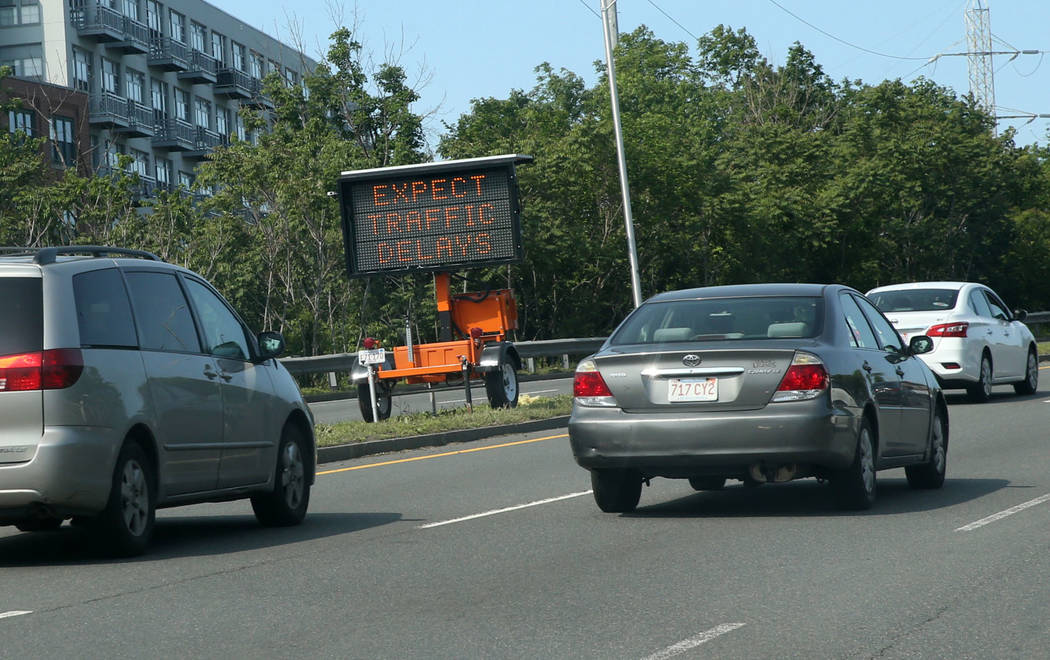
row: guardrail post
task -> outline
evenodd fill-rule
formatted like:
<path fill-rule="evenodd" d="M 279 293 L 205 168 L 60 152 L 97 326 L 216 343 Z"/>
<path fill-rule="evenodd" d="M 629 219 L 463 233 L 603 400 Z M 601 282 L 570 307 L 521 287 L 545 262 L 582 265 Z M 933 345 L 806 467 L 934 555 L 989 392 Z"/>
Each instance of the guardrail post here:
<path fill-rule="evenodd" d="M 337 374 L 333 371 L 329 371 L 328 374 L 329 380 L 329 384 L 331 389 L 336 389 L 338 386 Z"/>
<path fill-rule="evenodd" d="M 527 363 L 527 367 L 529 372 L 534 374 L 536 372 L 535 365 L 535 360 L 532 356 L 526 359 Z"/>
<path fill-rule="evenodd" d="M 562 365 L 564 370 L 569 370 L 570 367 L 569 356 L 568 354 L 563 354 L 562 357 Z"/>

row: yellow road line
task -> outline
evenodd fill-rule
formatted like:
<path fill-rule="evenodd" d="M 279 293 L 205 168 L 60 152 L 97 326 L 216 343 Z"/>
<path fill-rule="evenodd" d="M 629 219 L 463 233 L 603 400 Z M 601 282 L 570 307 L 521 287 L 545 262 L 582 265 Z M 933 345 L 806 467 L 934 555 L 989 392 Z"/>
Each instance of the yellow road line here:
<path fill-rule="evenodd" d="M 411 462 L 471 453 L 494 449 L 523 445 L 555 439 L 567 438 L 568 434 L 557 435 L 487 446 L 423 456 L 395 460 L 323 471 L 317 472 L 316 475 L 323 475 L 343 472 Z"/>

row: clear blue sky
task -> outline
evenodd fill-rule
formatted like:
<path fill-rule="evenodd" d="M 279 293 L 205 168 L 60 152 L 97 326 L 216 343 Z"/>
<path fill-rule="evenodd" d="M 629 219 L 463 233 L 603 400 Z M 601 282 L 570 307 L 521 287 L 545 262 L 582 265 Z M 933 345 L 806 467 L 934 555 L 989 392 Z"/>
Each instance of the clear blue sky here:
<path fill-rule="evenodd" d="M 375 60 L 397 59 L 423 96 L 414 111 L 428 115 L 427 128 L 433 148 L 445 122 L 452 123 L 470 108 L 470 99 L 488 97 L 505 98 L 512 89 L 531 89 L 535 83 L 534 67 L 543 62 L 572 71 L 592 85 L 596 79 L 593 61 L 605 59 L 598 0 L 336 0 L 210 0 L 213 4 L 248 23 L 286 41 L 291 39 L 290 24 L 299 26 L 307 55 L 319 59 L 335 26 L 332 8 L 350 25 L 356 16 L 359 39 Z M 833 79 L 860 79 L 869 84 L 899 77 L 908 82 L 921 74 L 964 95 L 969 89 L 966 57 L 946 57 L 924 67 L 925 60 L 939 53 L 965 52 L 964 0 L 694 0 L 618 0 L 619 32 L 629 32 L 644 23 L 662 40 L 687 42 L 695 51 L 695 39 L 719 24 L 746 28 L 755 38 L 763 57 L 781 65 L 792 42 L 800 41 Z M 1010 62 L 1007 56 L 995 56 L 995 93 L 999 114 L 1050 113 L 1050 54 L 1024 55 Z M 994 50 L 1031 49 L 1050 51 L 1050 0 L 987 0 Z M 1048 119 L 1001 121 L 1000 130 L 1009 124 L 1018 126 L 1017 143 L 1047 143 Z"/>

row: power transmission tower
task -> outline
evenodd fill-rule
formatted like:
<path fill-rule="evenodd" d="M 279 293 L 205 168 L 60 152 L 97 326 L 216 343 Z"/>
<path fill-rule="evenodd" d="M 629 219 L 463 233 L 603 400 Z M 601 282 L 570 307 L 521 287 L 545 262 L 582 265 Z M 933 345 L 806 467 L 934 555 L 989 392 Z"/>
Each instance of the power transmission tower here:
<path fill-rule="evenodd" d="M 967 53 L 970 90 L 978 105 L 991 117 L 995 117 L 994 70 L 989 8 L 984 0 L 968 0 L 964 18 L 966 27 Z"/>

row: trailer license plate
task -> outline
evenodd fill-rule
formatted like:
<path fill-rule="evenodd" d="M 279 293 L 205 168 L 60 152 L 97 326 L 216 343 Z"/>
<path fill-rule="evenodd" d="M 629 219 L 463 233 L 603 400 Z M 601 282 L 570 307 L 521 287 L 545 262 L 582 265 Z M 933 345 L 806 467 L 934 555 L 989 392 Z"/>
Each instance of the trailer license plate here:
<path fill-rule="evenodd" d="M 360 363 L 365 365 L 378 364 L 382 364 L 385 360 L 386 352 L 384 348 L 380 348 L 376 349 L 372 349 L 362 350 L 358 352 L 358 359 Z"/>
<path fill-rule="evenodd" d="M 675 378 L 669 379 L 668 388 L 668 402 L 683 402 L 718 401 L 718 387 L 717 378 L 713 377 L 705 378 Z"/>

